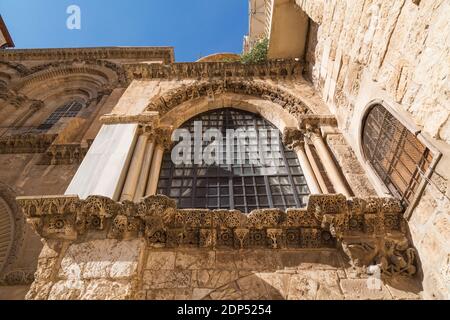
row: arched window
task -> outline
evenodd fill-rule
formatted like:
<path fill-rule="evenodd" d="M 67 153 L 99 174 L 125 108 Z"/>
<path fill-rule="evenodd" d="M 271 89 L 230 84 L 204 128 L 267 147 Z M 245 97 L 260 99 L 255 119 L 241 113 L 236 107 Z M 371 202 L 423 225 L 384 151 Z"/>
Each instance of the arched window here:
<path fill-rule="evenodd" d="M 61 118 L 66 117 L 76 117 L 82 108 L 83 107 L 82 103 L 81 103 L 77 101 L 72 101 L 56 109 L 38 128 L 38 130 L 45 131 L 51 129 Z"/>
<path fill-rule="evenodd" d="M 275 152 L 268 153 L 274 158 L 273 166 L 267 165 L 268 162 L 260 163 L 250 162 L 249 157 L 245 156 L 245 162 L 228 164 L 212 165 L 208 166 L 204 162 L 200 165 L 193 164 L 189 165 L 184 164 L 176 165 L 172 162 L 171 153 L 167 152 L 164 157 L 157 192 L 175 199 L 181 208 L 235 209 L 247 213 L 259 208 L 274 208 L 285 209 L 291 207 L 304 207 L 307 202 L 306 198 L 310 193 L 296 154 L 286 149 L 282 144 L 279 131 L 275 130 L 277 139 L 267 139 L 270 150 Z M 226 132 L 231 129 L 235 130 L 244 129 L 255 132 L 267 132 L 276 128 L 258 115 L 230 108 L 226 108 L 205 113 L 198 116 L 185 123 L 182 128 L 188 129 L 191 134 L 192 149 L 194 146 L 194 130 L 196 121 L 201 121 L 204 132 L 210 128 L 219 129 L 223 134 L 223 152 L 226 152 Z M 249 154 L 258 152 L 258 140 L 256 136 L 245 140 L 245 147 Z M 235 160 L 238 146 L 233 144 Z M 207 146 L 210 142 L 203 142 L 203 147 Z"/>
<path fill-rule="evenodd" d="M 4 199 L 0 196 L 0 272 L 1 272 L 8 258 L 11 248 L 13 240 L 13 223 L 11 211 L 8 205 Z"/>
<path fill-rule="evenodd" d="M 377 104 L 372 107 L 366 117 L 363 128 L 363 151 L 366 158 L 374 169 L 376 173 L 393 195 L 401 199 L 406 206 L 410 204 L 417 192 L 422 176 L 428 169 L 432 161 L 432 156 L 430 150 L 419 141 L 417 137 L 404 126 L 385 108 L 381 105 Z"/>

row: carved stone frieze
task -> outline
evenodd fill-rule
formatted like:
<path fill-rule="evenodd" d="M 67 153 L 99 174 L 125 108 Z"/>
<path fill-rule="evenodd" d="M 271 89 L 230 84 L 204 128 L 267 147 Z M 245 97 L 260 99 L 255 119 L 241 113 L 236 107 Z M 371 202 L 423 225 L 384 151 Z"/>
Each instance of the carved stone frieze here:
<path fill-rule="evenodd" d="M 147 60 L 151 59 L 156 60 L 162 60 L 165 64 L 173 63 L 174 59 L 173 47 L 121 47 L 98 47 L 96 48 L 68 48 L 46 49 L 18 49 L 4 50 L 0 51 L 0 60 L 5 61 L 48 60 L 67 60 L 106 59 L 131 59 L 138 60 L 140 59 Z"/>
<path fill-rule="evenodd" d="M 55 144 L 50 146 L 46 151 L 39 163 L 39 164 L 44 165 L 63 165 L 80 164 L 83 160 L 89 149 L 93 141 L 89 141 L 87 145 L 79 144 L 81 143 L 59 144 Z"/>
<path fill-rule="evenodd" d="M 13 154 L 36 153 L 44 153 L 48 149 L 55 139 L 56 139 L 57 135 L 53 134 L 33 134 L 23 134 L 5 135 L 0 138 L 0 154 Z"/>
<path fill-rule="evenodd" d="M 92 232 L 99 232 L 110 238 L 123 239 L 145 238 L 149 247 L 165 247 L 170 248 L 187 247 L 244 249 L 255 248 L 283 249 L 290 248 L 341 248 L 349 258 L 353 266 L 360 268 L 378 264 L 386 276 L 400 274 L 413 275 L 417 267 L 416 254 L 406 237 L 406 232 L 403 227 L 402 208 L 397 200 L 383 198 L 349 199 L 342 195 L 311 195 L 307 208 L 299 209 L 289 209 L 285 212 L 277 209 L 258 209 L 247 215 L 235 210 L 177 209 L 175 201 L 165 196 L 151 196 L 137 203 L 127 201 L 120 203 L 104 197 L 92 196 L 85 200 L 70 196 L 33 198 L 19 197 L 17 201 L 28 220 L 39 235 L 46 239 L 76 240 L 81 241 L 83 237 Z"/>
<path fill-rule="evenodd" d="M 35 279 L 33 271 L 16 270 L 14 271 L 8 272 L 1 277 L 0 278 L 0 286 L 16 286 L 31 285 Z"/>
<path fill-rule="evenodd" d="M 237 62 L 233 63 L 227 62 L 219 62 L 175 63 L 169 65 L 153 64 L 129 64 L 124 66 L 128 79 L 135 79 L 139 80 L 150 79 L 207 79 L 220 78 L 224 79 L 235 78 L 289 78 L 301 77 L 303 66 L 301 62 L 293 60 L 275 61 L 259 64 L 244 64 Z"/>
<path fill-rule="evenodd" d="M 303 101 L 290 93 L 278 87 L 271 86 L 270 84 L 245 80 L 226 79 L 224 80 L 218 80 L 202 81 L 191 85 L 180 87 L 160 96 L 153 98 L 146 111 L 157 111 L 163 115 L 177 106 L 188 101 L 203 97 L 208 97 L 225 93 L 232 93 L 260 97 L 264 99 L 280 105 L 295 116 L 311 114 L 311 111 Z"/>

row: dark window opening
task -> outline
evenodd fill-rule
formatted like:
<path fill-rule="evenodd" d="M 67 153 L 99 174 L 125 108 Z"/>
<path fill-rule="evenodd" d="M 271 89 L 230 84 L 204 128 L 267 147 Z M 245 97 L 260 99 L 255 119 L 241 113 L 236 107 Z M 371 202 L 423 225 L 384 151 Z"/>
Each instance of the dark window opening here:
<path fill-rule="evenodd" d="M 367 116 L 364 124 L 363 135 L 363 150 L 366 157 L 379 177 L 394 196 L 402 200 L 403 204 L 408 206 L 414 198 L 417 192 L 419 184 L 422 180 L 421 173 L 425 173 L 428 169 L 432 160 L 432 156 L 430 150 L 421 143 L 416 136 L 405 127 L 390 113 L 382 105 L 375 105 L 370 111 Z"/>
<path fill-rule="evenodd" d="M 248 213 L 255 209 L 266 208 L 278 208 L 283 210 L 294 207 L 300 208 L 305 206 L 310 193 L 296 154 L 283 146 L 280 139 L 268 139 L 271 150 L 278 150 L 270 154 L 277 160 L 277 168 L 264 167 L 263 165 L 253 164 L 246 160 L 244 164 L 198 165 L 175 165 L 172 161 L 170 152 L 166 153 L 163 160 L 157 193 L 171 197 L 176 200 L 179 208 L 235 209 L 245 213 Z M 272 130 L 276 128 L 263 118 L 255 114 L 229 108 L 204 113 L 190 120 L 181 127 L 194 133 L 194 121 L 202 121 L 204 131 L 214 127 L 224 133 L 229 129 L 261 129 Z M 257 150 L 258 144 L 254 138 L 248 140 L 245 144 L 250 152 Z M 224 153 L 226 134 L 224 135 Z M 211 142 L 204 142 L 204 147 Z M 192 151 L 194 138 L 192 134 Z"/>
<path fill-rule="evenodd" d="M 76 101 L 72 101 L 72 102 L 66 104 L 56 109 L 37 129 L 41 131 L 46 131 L 50 129 L 63 117 L 72 118 L 76 117 L 81 110 L 83 106 L 80 102 Z"/>

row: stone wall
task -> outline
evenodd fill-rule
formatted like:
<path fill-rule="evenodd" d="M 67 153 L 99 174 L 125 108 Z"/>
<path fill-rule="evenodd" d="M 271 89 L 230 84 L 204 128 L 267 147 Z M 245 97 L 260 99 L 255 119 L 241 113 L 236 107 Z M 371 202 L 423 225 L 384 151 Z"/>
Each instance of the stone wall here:
<path fill-rule="evenodd" d="M 418 299 L 422 290 L 418 272 L 419 259 L 406 236 L 401 207 L 397 201 L 385 198 L 347 199 L 341 195 L 315 195 L 310 197 L 308 208 L 283 211 L 274 209 L 256 210 L 246 216 L 238 211 L 216 210 L 189 210 L 177 209 L 173 200 L 163 196 L 151 196 L 136 204 L 129 202 L 119 203 L 104 197 L 94 197 L 84 200 L 73 197 L 18 198 L 18 202 L 28 220 L 46 244 L 39 257 L 37 273 L 26 299 L 275 299 Z M 378 277 L 373 275 L 374 265 L 378 271 Z"/>
<path fill-rule="evenodd" d="M 425 1 L 397 0 L 393 1 L 371 0 L 362 1 L 312 0 L 296 0 L 297 4 L 319 25 L 312 78 L 314 85 L 336 117 L 347 141 L 352 141 L 351 145 L 358 159 L 365 162 L 360 150 L 360 127 L 366 108 L 373 99 L 381 100 L 396 112 L 404 122 L 414 126 L 439 149 L 443 156 L 419 204 L 412 214 L 410 225 L 413 238 L 423 262 L 425 290 L 429 298 L 449 298 L 450 286 L 449 260 L 450 255 L 449 198 L 450 192 L 448 167 L 450 156 L 450 97 L 449 93 L 450 47 L 450 2 L 445 0 Z M 372 180 L 373 185 L 380 183 Z"/>
<path fill-rule="evenodd" d="M 27 296 L 28 299 L 72 300 L 85 299 L 107 300 L 112 299 L 183 300 L 220 300 L 224 299 L 239 300 L 259 300 L 263 299 L 284 300 L 383 299 L 418 299 L 420 288 L 416 282 L 410 279 L 401 277 L 372 288 L 367 284 L 375 281 L 366 276 L 356 275 L 347 265 L 339 252 L 335 250 L 248 250 L 154 249 L 147 247 L 143 241 L 94 240 L 83 243 L 67 245 L 55 250 L 47 245 L 41 254 L 39 262 L 40 266 L 36 281 Z"/>

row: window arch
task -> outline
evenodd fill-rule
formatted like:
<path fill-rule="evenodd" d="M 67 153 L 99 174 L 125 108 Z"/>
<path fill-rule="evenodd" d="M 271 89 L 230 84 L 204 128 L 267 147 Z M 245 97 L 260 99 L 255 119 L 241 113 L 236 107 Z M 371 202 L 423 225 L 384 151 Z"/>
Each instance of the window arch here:
<path fill-rule="evenodd" d="M 407 206 L 412 202 L 419 190 L 419 185 L 422 179 L 422 175 L 429 169 L 433 159 L 430 150 L 410 131 L 383 106 L 378 103 L 369 109 L 364 121 L 362 135 L 364 155 L 378 176 L 393 195 L 402 200 L 403 204 Z"/>
<path fill-rule="evenodd" d="M 246 156 L 245 163 L 239 164 L 238 163 L 208 166 L 204 163 L 200 165 L 173 164 L 171 157 L 171 152 L 166 152 L 164 156 L 157 190 L 158 194 L 166 195 L 176 200 L 180 209 L 181 208 L 235 209 L 245 213 L 261 208 L 274 208 L 285 209 L 291 207 L 304 207 L 307 202 L 307 197 L 310 193 L 298 159 L 295 153 L 289 150 L 282 145 L 280 133 L 273 125 L 258 115 L 252 113 L 231 108 L 225 108 L 204 113 L 186 122 L 181 128 L 188 129 L 191 134 L 192 150 L 194 138 L 194 122 L 202 120 L 203 132 L 212 128 L 219 129 L 223 134 L 224 143 L 222 149 L 225 154 L 226 146 L 225 142 L 227 129 L 254 129 L 258 133 L 260 129 L 271 130 L 276 129 L 279 139 L 268 139 L 269 150 L 277 152 L 270 153 L 276 161 L 276 166 L 264 166 L 260 164 L 251 164 Z M 248 152 L 256 151 L 258 147 L 257 138 L 253 137 L 244 142 Z M 238 146 L 234 144 L 234 151 L 236 156 Z M 204 147 L 211 142 L 204 142 Z"/>
<path fill-rule="evenodd" d="M 46 131 L 52 128 L 61 118 L 66 117 L 72 118 L 76 117 L 81 110 L 83 106 L 82 102 L 76 101 L 72 101 L 60 107 L 55 110 L 42 124 L 38 126 L 38 130 L 42 131 Z"/>

